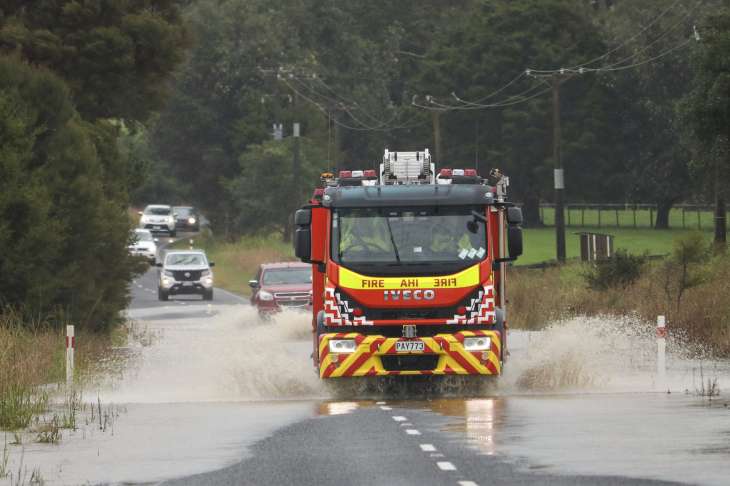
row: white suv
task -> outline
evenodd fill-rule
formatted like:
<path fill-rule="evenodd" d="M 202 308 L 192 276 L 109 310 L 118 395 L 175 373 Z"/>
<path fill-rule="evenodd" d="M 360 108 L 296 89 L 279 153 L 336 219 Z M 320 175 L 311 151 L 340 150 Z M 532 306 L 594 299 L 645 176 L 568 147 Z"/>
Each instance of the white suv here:
<path fill-rule="evenodd" d="M 175 216 L 170 205 L 148 205 L 140 214 L 140 218 L 139 227 L 143 229 L 147 229 L 154 233 L 164 232 L 168 233 L 170 237 L 176 237 L 176 232 L 175 225 L 176 221 Z"/>
<path fill-rule="evenodd" d="M 147 259 L 153 266 L 156 262 L 157 249 L 156 240 L 148 229 L 135 229 L 131 237 L 131 241 L 128 247 L 131 255 L 143 257 Z"/>
<path fill-rule="evenodd" d="M 200 250 L 175 250 L 167 252 L 162 263 L 156 265 L 161 268 L 159 276 L 158 291 L 158 300 L 167 301 L 170 295 L 187 294 L 197 294 L 202 295 L 204 300 L 213 300 L 213 274 L 210 267 L 214 266 L 214 262 L 209 262 L 204 252 Z"/>

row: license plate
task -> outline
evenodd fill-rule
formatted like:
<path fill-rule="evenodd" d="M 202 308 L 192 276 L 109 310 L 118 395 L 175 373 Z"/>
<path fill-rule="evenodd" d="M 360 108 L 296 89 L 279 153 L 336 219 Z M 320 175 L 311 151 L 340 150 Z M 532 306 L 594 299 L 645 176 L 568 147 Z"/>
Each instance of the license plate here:
<path fill-rule="evenodd" d="M 396 341 L 396 352 L 423 352 L 425 348 L 424 341 Z"/>
<path fill-rule="evenodd" d="M 182 286 L 183 285 L 185 287 L 192 287 L 194 284 L 191 282 L 183 282 Z"/>
<path fill-rule="evenodd" d="M 154 224 L 153 229 L 161 229 L 161 226 L 157 225 L 155 225 Z"/>

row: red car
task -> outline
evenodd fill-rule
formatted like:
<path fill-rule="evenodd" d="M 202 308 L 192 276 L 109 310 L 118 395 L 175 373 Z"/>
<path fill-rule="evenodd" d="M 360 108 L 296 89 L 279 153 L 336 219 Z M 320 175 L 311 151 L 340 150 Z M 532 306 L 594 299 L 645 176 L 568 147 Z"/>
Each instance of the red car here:
<path fill-rule="evenodd" d="M 278 263 L 269 263 L 260 265 L 255 279 L 248 282 L 253 290 L 251 303 L 258 308 L 259 315 L 265 318 L 285 308 L 290 308 L 311 311 L 312 299 L 312 274 L 311 265 L 299 262 L 282 262 Z"/>

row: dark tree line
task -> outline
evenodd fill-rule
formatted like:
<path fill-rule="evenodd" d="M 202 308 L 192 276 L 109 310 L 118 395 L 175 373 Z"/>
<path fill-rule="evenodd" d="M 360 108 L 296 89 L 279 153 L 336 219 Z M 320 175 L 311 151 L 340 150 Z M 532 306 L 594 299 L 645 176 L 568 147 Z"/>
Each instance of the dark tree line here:
<path fill-rule="evenodd" d="M 141 183 L 143 172 L 119 145 L 119 136 L 147 120 L 163 105 L 167 76 L 181 60 L 188 38 L 180 16 L 179 3 L 171 0 L 45 0 L 40 2 L 12 1 L 0 2 L 0 305 L 15 306 L 28 313 L 57 316 L 92 329 L 104 329 L 115 322 L 128 300 L 128 283 L 140 267 L 126 252 L 132 222 L 128 214 L 130 190 Z"/>
<path fill-rule="evenodd" d="M 168 177 L 194 189 L 175 196 L 194 200 L 212 213 L 214 226 L 233 237 L 242 233 L 286 229 L 291 203 L 277 205 L 263 217 L 252 209 L 267 200 L 303 200 L 322 168 L 375 168 L 384 148 L 411 149 L 430 147 L 441 166 L 475 166 L 483 173 L 496 166 L 512 174 L 513 196 L 525 204 L 527 219 L 536 224 L 538 203 L 552 199 L 552 108 L 549 90 L 542 93 L 546 80 L 527 75 L 509 84 L 527 68 L 546 69 L 584 65 L 594 69 L 568 79 L 561 88 L 562 150 L 569 202 L 655 202 L 658 206 L 657 228 L 667 227 L 670 207 L 680 201 L 711 202 L 714 193 L 699 181 L 700 163 L 691 164 L 698 153 L 685 135 L 687 124 L 679 107 L 699 73 L 692 61 L 706 45 L 706 38 L 687 43 L 719 10 L 720 0 L 686 0 L 669 5 L 664 1 L 506 0 L 323 2 L 312 0 L 197 0 L 185 12 L 196 42 L 183 69 L 176 76 L 173 95 L 150 136 L 154 153 L 169 168 Z M 292 122 L 300 122 L 310 152 L 297 191 L 288 182 L 292 143 L 280 145 L 278 158 L 266 164 L 254 155 L 274 143 L 271 124 L 282 123 L 288 137 Z M 263 180 L 259 171 L 280 174 L 263 184 L 243 184 L 243 180 Z"/>

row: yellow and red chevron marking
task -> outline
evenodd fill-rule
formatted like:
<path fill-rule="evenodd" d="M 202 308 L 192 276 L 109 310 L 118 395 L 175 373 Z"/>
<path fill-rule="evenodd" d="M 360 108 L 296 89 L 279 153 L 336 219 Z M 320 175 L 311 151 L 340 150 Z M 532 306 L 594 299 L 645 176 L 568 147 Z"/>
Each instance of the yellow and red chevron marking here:
<path fill-rule="evenodd" d="M 403 375 L 499 375 L 501 371 L 501 337 L 499 331 L 475 331 L 461 331 L 451 334 L 440 334 L 433 337 L 416 338 L 424 343 L 424 352 L 399 353 L 395 351 L 396 342 L 409 339 L 376 335 L 366 335 L 359 333 L 327 333 L 319 337 L 320 378 Z M 385 370 L 380 356 L 395 355 L 438 355 L 437 366 L 432 370 Z M 464 337 L 486 336 L 490 338 L 491 349 L 487 351 L 467 351 L 463 346 Z M 334 354 L 329 352 L 329 341 L 333 339 L 354 339 L 357 346 L 355 352 L 351 353 Z"/>

